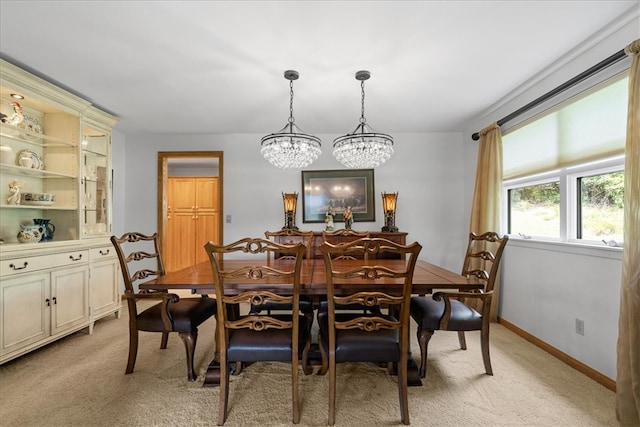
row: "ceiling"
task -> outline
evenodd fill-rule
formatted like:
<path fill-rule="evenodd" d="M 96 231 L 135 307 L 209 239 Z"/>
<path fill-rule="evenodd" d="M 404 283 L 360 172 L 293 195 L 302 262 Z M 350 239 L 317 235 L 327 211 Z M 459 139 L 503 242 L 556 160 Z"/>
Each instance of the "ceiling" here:
<path fill-rule="evenodd" d="M 486 111 L 519 86 L 627 13 L 638 14 L 639 0 L 503 1 L 68 1 L 1 0 L 0 5 L 0 52 L 3 58 L 36 72 L 76 93 L 121 118 L 115 129 L 127 135 L 149 133 L 272 133 L 285 126 L 289 115 L 289 83 L 283 76 L 285 69 L 296 69 L 301 75 L 294 83 L 294 115 L 298 126 L 308 133 L 343 134 L 354 130 L 361 114 L 360 83 L 354 78 L 356 70 L 369 70 L 372 78 L 365 83 L 365 113 L 368 123 L 377 131 L 388 133 L 463 131 L 468 121 Z"/>

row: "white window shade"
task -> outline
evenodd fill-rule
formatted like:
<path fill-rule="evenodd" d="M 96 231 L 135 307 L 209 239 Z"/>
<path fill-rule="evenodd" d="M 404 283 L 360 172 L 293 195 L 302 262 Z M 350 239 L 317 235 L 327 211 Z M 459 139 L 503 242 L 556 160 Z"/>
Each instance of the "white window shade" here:
<path fill-rule="evenodd" d="M 627 117 L 628 78 L 624 78 L 580 98 L 573 98 L 558 106 L 552 111 L 548 111 L 535 118 L 524 126 L 510 132 L 503 137 L 503 179 L 510 179 L 547 171 L 613 155 L 624 153 Z"/>

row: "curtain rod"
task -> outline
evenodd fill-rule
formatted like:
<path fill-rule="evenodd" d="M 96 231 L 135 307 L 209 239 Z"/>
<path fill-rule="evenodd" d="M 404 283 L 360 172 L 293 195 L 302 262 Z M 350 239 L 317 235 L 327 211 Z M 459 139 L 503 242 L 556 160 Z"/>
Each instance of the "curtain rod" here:
<path fill-rule="evenodd" d="M 498 127 L 505 123 L 541 104 L 547 100 L 576 85 L 587 78 L 622 60 L 627 56 L 623 49 L 588 69 L 562 84 L 503 118 L 497 121 Z M 473 140 L 479 140 L 479 133 L 477 132 L 472 135 Z"/>

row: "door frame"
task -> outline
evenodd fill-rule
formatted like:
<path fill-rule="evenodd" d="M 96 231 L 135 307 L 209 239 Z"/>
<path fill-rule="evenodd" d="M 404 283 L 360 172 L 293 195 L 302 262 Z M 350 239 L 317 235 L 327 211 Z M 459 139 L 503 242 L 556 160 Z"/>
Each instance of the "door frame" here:
<path fill-rule="evenodd" d="M 219 209 L 218 234 L 220 237 L 220 242 L 224 242 L 223 231 L 223 187 L 223 151 L 161 151 L 158 152 L 157 205 L 157 217 L 160 246 L 162 253 L 166 252 L 166 241 L 168 222 L 167 190 L 168 188 L 168 165 L 170 159 L 191 158 L 209 158 L 218 160 L 218 181 Z"/>

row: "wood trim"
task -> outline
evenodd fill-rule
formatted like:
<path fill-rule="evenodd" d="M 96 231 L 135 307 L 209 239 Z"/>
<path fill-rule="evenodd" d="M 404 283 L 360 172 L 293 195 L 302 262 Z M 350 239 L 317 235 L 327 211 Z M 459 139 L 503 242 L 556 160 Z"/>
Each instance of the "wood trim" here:
<path fill-rule="evenodd" d="M 547 352 L 561 361 L 599 383 L 612 391 L 616 392 L 616 381 L 599 372 L 543 341 L 504 319 L 498 317 L 498 323 Z"/>

